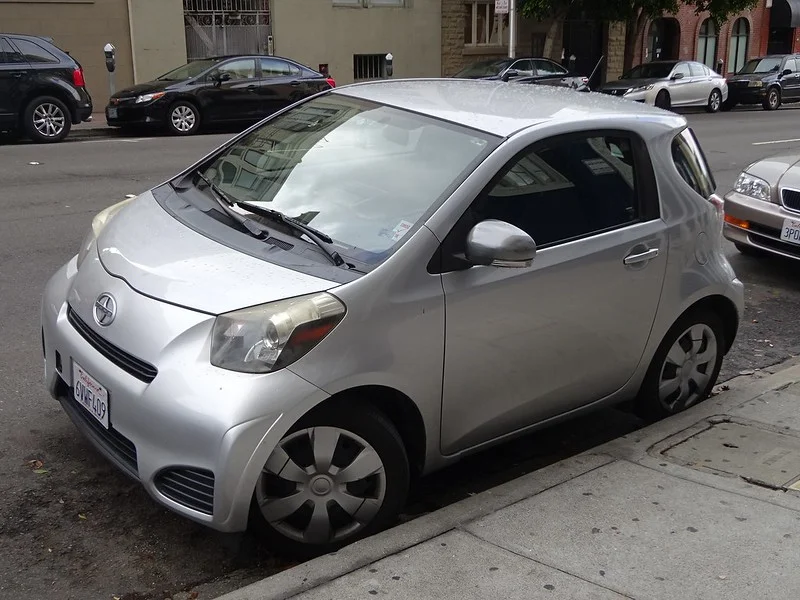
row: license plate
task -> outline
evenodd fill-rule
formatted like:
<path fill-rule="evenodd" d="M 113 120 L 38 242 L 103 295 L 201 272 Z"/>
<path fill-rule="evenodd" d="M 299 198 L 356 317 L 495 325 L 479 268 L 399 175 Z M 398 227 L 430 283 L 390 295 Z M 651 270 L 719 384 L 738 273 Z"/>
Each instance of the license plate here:
<path fill-rule="evenodd" d="M 785 219 L 781 233 L 781 240 L 790 243 L 800 245 L 800 220 L 789 219 Z"/>
<path fill-rule="evenodd" d="M 107 429 L 109 426 L 109 412 L 108 393 L 107 389 L 98 382 L 82 368 L 78 364 L 73 362 L 73 392 L 76 401 Z"/>
<path fill-rule="evenodd" d="M 112 119 L 113 119 L 117 118 L 118 114 L 118 109 L 116 108 L 108 108 L 108 117 Z"/>

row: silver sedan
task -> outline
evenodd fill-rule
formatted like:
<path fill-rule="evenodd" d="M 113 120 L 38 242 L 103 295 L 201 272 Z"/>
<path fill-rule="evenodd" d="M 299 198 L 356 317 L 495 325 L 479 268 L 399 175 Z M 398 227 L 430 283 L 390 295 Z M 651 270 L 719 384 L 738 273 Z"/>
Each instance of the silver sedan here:
<path fill-rule="evenodd" d="M 46 386 L 81 432 L 157 501 L 179 514 L 222 531 L 241 531 L 251 523 L 282 552 L 302 555 L 326 552 L 389 526 L 403 506 L 411 481 L 485 447 L 601 406 L 627 402 L 649 420 L 676 414 L 706 399 L 735 337 L 743 307 L 743 288 L 721 250 L 722 205 L 697 140 L 682 117 L 638 104 L 548 87 L 450 79 L 376 82 L 336 88 L 296 104 L 237 136 L 169 181 L 97 215 L 81 248 L 48 282 L 41 309 Z"/>

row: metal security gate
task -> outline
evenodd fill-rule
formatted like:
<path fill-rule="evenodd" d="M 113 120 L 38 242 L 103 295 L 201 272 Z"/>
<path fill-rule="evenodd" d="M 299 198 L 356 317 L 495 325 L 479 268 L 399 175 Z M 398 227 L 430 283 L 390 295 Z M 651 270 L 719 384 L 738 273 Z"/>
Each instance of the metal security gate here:
<path fill-rule="evenodd" d="M 270 43 L 269 0 L 183 0 L 184 10 L 186 41 L 188 59 L 191 60 L 220 55 L 241 54 L 271 54 Z"/>

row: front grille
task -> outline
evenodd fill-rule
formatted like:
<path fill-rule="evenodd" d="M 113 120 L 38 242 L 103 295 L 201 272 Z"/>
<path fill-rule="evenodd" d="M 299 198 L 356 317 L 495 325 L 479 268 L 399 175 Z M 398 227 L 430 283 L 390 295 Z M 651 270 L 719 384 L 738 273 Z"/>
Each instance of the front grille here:
<path fill-rule="evenodd" d="M 215 481 L 214 474 L 209 470 L 183 467 L 167 469 L 159 472 L 155 479 L 155 485 L 158 491 L 166 497 L 184 506 L 209 515 L 213 514 L 214 483 Z"/>
<path fill-rule="evenodd" d="M 70 305 L 67 312 L 68 320 L 76 331 L 103 356 L 129 374 L 146 383 L 153 382 L 158 372 L 156 367 L 138 358 L 110 343 L 91 329 L 75 312 Z"/>
<path fill-rule="evenodd" d="M 789 189 L 783 189 L 781 194 L 782 198 L 782 202 L 784 207 L 790 210 L 796 211 L 800 211 L 800 191 Z"/>
<path fill-rule="evenodd" d="M 630 90 L 626 89 L 610 89 L 606 90 L 601 90 L 602 93 L 610 95 L 619 96 L 623 96 Z"/>
<path fill-rule="evenodd" d="M 82 431 L 119 463 L 122 468 L 131 476 L 138 479 L 138 463 L 136 447 L 131 441 L 113 428 L 106 429 L 95 419 L 75 400 L 72 390 L 62 380 L 63 392 L 60 396 L 63 406 L 71 418 Z"/>

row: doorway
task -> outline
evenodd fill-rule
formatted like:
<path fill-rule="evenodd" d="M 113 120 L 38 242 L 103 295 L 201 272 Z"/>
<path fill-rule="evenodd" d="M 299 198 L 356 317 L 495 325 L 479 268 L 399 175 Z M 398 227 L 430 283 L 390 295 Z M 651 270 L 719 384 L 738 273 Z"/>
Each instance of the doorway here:
<path fill-rule="evenodd" d="M 677 20 L 673 18 L 657 18 L 651 23 L 648 36 L 648 44 L 642 62 L 648 62 L 658 60 L 676 60 L 679 58 L 680 36 L 680 26 Z"/>

